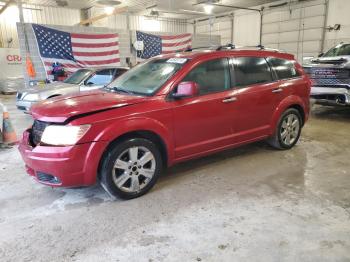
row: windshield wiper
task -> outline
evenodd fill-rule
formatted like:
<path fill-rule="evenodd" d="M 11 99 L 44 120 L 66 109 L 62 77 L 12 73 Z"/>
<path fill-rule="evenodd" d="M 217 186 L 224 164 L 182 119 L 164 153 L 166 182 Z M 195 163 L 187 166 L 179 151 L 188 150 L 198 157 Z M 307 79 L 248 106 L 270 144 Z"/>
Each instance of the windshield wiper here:
<path fill-rule="evenodd" d="M 118 87 L 112 87 L 113 90 L 117 92 L 121 92 L 126 93 L 132 95 L 136 94 L 135 93 L 131 91 Z"/>

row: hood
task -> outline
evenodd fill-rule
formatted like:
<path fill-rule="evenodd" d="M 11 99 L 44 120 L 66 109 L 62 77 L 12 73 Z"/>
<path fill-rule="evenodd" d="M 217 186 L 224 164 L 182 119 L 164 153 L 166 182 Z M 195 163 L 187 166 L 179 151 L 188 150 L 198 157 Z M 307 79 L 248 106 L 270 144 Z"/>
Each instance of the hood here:
<path fill-rule="evenodd" d="M 321 57 L 312 59 L 309 63 L 305 64 L 305 66 L 310 67 L 327 67 L 332 66 L 341 68 L 350 66 L 350 56 L 337 56 L 333 57 Z"/>
<path fill-rule="evenodd" d="M 146 100 L 146 97 L 127 95 L 100 90 L 92 91 L 56 97 L 36 104 L 31 107 L 31 113 L 35 119 L 48 122 L 64 122 L 71 117 L 115 108 L 118 108 L 142 102 Z"/>
<path fill-rule="evenodd" d="M 77 85 L 65 83 L 63 82 L 53 82 L 55 83 L 51 83 L 43 85 L 38 85 L 28 88 L 21 90 L 22 93 L 27 93 L 25 94 L 32 93 L 30 94 L 39 93 L 43 91 L 66 88 L 77 86 Z"/>

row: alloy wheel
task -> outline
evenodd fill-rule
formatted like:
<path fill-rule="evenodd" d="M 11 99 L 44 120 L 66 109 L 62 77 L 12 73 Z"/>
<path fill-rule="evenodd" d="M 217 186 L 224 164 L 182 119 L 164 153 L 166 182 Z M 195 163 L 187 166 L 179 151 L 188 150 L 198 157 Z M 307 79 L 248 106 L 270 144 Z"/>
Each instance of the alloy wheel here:
<path fill-rule="evenodd" d="M 298 138 L 299 133 L 300 129 L 300 121 L 297 115 L 296 115 L 292 113 L 288 115 L 283 119 L 282 124 L 280 130 L 280 135 L 281 139 L 285 145 L 289 146 L 293 144 Z"/>
<path fill-rule="evenodd" d="M 150 182 L 153 177 L 155 173 L 156 167 L 156 162 L 155 157 L 151 151 L 145 147 L 130 147 L 122 152 L 117 158 L 114 164 L 114 168 L 112 170 L 112 175 L 114 184 L 122 191 L 132 193 L 137 192 L 141 190 Z"/>

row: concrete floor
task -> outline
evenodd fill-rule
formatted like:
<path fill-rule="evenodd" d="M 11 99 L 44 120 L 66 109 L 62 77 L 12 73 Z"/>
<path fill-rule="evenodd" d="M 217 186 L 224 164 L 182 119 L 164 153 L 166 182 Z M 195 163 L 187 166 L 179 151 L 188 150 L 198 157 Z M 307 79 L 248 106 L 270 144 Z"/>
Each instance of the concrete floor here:
<path fill-rule="evenodd" d="M 350 261 L 350 109 L 342 109 L 316 107 L 302 134 L 302 139 L 296 147 L 289 151 L 275 151 L 261 142 L 179 165 L 169 170 L 159 181 L 153 190 L 143 197 L 130 201 L 110 200 L 107 194 L 98 186 L 80 189 L 53 189 L 37 184 L 25 174 L 24 167 L 16 148 L 0 151 L 0 261 L 298 261 Z M 14 106 L 14 96 L 0 98 L 9 106 L 10 116 L 19 133 L 32 123 L 29 116 L 17 111 Z"/>

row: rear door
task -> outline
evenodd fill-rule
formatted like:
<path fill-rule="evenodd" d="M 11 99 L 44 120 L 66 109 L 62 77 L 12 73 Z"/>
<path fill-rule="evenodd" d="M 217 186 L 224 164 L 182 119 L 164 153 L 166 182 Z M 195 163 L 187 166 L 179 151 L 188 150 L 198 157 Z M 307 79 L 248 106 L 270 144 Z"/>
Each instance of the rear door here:
<path fill-rule="evenodd" d="M 235 88 L 235 97 L 236 99 L 235 106 L 237 110 L 237 114 L 235 114 L 235 119 L 234 132 L 238 142 L 242 142 L 256 139 L 268 134 L 273 113 L 280 102 L 285 96 L 275 75 L 264 57 L 259 57 L 245 56 L 243 57 L 236 57 L 231 59 L 231 64 L 233 72 L 233 85 Z"/>

